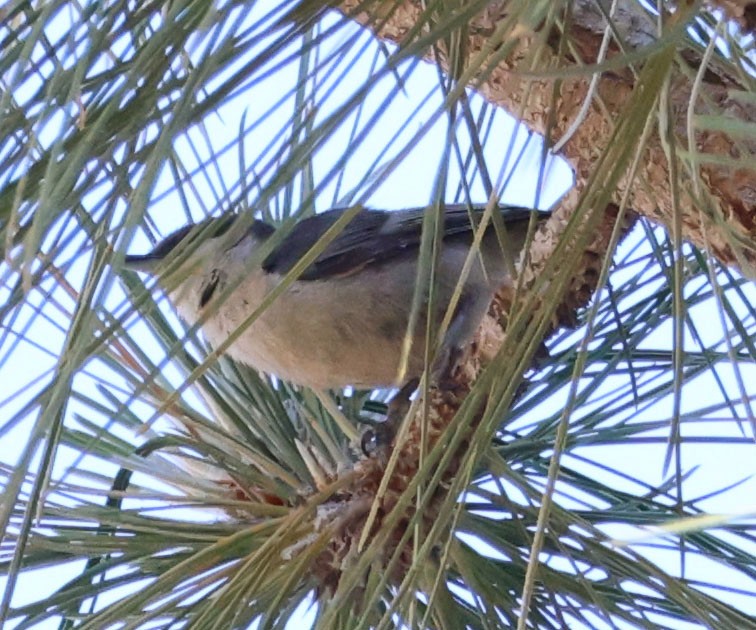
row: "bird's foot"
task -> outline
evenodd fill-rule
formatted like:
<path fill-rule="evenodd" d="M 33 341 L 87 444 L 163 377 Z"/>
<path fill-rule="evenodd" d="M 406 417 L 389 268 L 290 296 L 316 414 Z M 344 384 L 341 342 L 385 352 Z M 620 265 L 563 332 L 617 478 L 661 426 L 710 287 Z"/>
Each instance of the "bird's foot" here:
<path fill-rule="evenodd" d="M 363 433 L 361 441 L 361 447 L 364 454 L 369 457 L 386 457 L 393 444 L 396 432 L 406 414 L 409 410 L 411 403 L 410 397 L 419 385 L 419 378 L 413 378 L 404 385 L 388 403 L 387 416 L 383 422 L 374 425 Z"/>
<path fill-rule="evenodd" d="M 469 347 L 463 348 L 455 346 L 449 348 L 444 361 L 441 365 L 435 380 L 438 388 L 444 391 L 454 392 L 460 389 L 460 378 L 459 369 L 470 350 Z"/>

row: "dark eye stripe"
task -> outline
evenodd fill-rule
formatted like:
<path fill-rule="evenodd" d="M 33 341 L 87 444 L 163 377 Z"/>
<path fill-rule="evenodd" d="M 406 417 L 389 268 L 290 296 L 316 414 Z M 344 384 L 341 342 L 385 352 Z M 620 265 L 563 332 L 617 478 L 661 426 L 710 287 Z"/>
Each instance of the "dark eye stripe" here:
<path fill-rule="evenodd" d="M 207 283 L 203 286 L 200 298 L 199 307 L 201 309 L 210 301 L 219 283 L 220 277 L 220 272 L 215 268 L 211 273 L 210 278 Z"/>

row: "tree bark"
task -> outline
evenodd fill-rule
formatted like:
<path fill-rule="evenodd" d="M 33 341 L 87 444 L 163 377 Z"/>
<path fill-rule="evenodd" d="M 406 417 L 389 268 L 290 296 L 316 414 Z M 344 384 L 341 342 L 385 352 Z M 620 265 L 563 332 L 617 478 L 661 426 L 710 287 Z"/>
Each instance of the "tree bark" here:
<path fill-rule="evenodd" d="M 617 121 L 635 90 L 642 89 L 637 82 L 639 69 L 618 63 L 602 73 L 592 89 L 590 73 L 570 73 L 571 68 L 602 62 L 600 51 L 606 23 L 594 0 L 575 1 L 568 34 L 570 46 L 561 45 L 559 34 L 526 27 L 520 20 L 509 31 L 513 46 L 498 38 L 487 56 L 495 60 L 498 48 L 508 52 L 494 64 L 484 65 L 470 83 L 489 101 L 504 108 L 561 147 L 560 154 L 573 166 L 576 187 L 566 195 L 552 218 L 537 234 L 523 271 L 526 290 L 539 277 L 563 237 L 564 226 L 578 205 Z M 708 249 L 723 263 L 736 266 L 756 278 L 756 137 L 743 139 L 717 130 L 694 128 L 697 172 L 688 171 L 691 162 L 669 157 L 669 140 L 662 139 L 656 125 L 645 146 L 636 177 L 621 176 L 604 212 L 586 213 L 586 225 L 569 239 L 567 280 L 561 286 L 564 297 L 553 313 L 547 313 L 552 329 L 573 323 L 576 310 L 586 305 L 594 293 L 620 205 L 627 201 L 632 211 L 620 216 L 622 232 L 628 231 L 636 212 L 672 228 L 679 211 L 683 238 Z M 384 462 L 370 458 L 357 463 L 347 499 L 335 503 L 333 513 L 339 531 L 316 563 L 315 573 L 325 590 L 337 589 L 346 563 L 367 525 L 377 533 L 417 472 L 422 460 L 421 445 L 430 448 L 449 426 L 481 370 L 501 346 L 510 330 L 498 325 L 511 314 L 512 294 L 506 286 L 498 295 L 468 354 L 456 369 L 453 383 L 431 388 L 426 415 L 411 419 L 405 439 L 394 446 L 400 450 L 397 466 L 387 472 Z M 680 50 L 668 83 L 669 132 L 675 135 L 678 146 L 688 147 L 690 102 L 695 103 L 692 113 L 725 116 L 741 123 L 756 123 L 756 100 L 743 98 L 746 92 L 725 64 L 713 64 L 700 74 L 701 53 L 695 49 Z M 363 2 L 347 0 L 341 4 L 341 10 L 374 30 L 384 41 L 401 42 L 418 35 L 417 22 L 427 18 L 420 2 L 383 3 L 373 16 L 360 12 Z M 620 1 L 613 19 L 623 41 L 622 48 L 613 39 L 604 54 L 607 61 L 621 59 L 656 43 L 656 24 L 632 0 Z M 492 35 L 508 18 L 508 2 L 490 2 L 459 31 L 466 60 L 489 47 Z M 458 472 L 468 444 L 464 441 L 448 464 L 433 503 L 423 508 L 423 525 L 429 529 L 438 518 L 444 492 Z M 396 549 L 414 506 L 409 508 L 383 547 L 386 561 Z M 745 29 L 750 23 L 751 9 L 742 2 L 722 2 Z M 375 519 L 369 520 L 368 509 L 385 474 L 390 476 Z M 412 551 L 403 548 L 396 571 L 398 580 L 412 564 Z M 450 71 L 443 52 L 449 37 L 426 52 Z M 534 48 L 541 53 L 538 67 L 532 65 Z M 477 420 L 472 420 L 468 436 L 477 429 Z M 555 68 L 565 71 L 562 77 L 548 71 Z M 635 56 L 634 63 L 639 67 L 646 58 Z M 713 158 L 723 156 L 731 159 L 716 163 Z M 425 442 L 420 438 L 424 422 Z"/>
<path fill-rule="evenodd" d="M 569 76 L 570 70 L 598 62 L 606 21 L 594 0 L 575 0 L 567 36 L 570 46 L 561 45 L 559 33 L 529 28 L 520 21 L 507 32 L 508 41 L 496 40 L 496 48 L 515 40 L 505 57 L 472 81 L 472 86 L 491 102 L 502 107 L 533 130 L 549 137 L 553 145 L 565 140 L 560 153 L 573 167 L 577 189 L 583 189 L 612 131 L 613 124 L 636 86 L 636 74 L 621 58 L 655 44 L 657 24 L 634 0 L 621 0 L 613 17 L 624 47 L 624 53 L 613 38 L 606 52 L 605 61 L 620 60 L 617 66 L 601 74 L 591 95 L 587 73 Z M 749 277 L 756 277 L 756 134 L 749 137 L 699 127 L 693 131 L 698 168 L 694 179 L 689 172 L 691 160 L 674 164 L 682 183 L 676 203 L 671 183 L 670 162 L 658 132 L 653 129 L 636 179 L 624 178 L 613 195 L 617 204 L 629 186 L 631 208 L 640 214 L 671 227 L 677 207 L 681 213 L 683 238 L 709 250 L 724 264 L 737 266 Z M 690 48 L 680 50 L 679 62 L 671 74 L 668 95 L 672 129 L 682 147 L 689 147 L 688 115 L 691 104 L 696 115 L 717 115 L 734 121 L 733 130 L 742 129 L 742 124 L 756 125 L 756 103 L 728 64 L 710 62 L 700 78 L 700 88 L 694 88 L 702 54 Z M 345 0 L 340 9 L 374 30 L 380 38 L 394 42 L 405 41 L 423 15 L 421 3 L 408 0 L 397 3 L 388 15 L 369 15 L 360 11 L 360 1 Z M 489 2 L 483 11 L 473 16 L 463 36 L 468 60 L 489 45 L 492 35 L 508 17 L 509 2 Z M 726 0 L 721 3 L 746 28 L 752 24 L 755 4 Z M 591 101 L 581 123 L 566 137 L 587 98 Z M 532 78 L 556 67 L 566 78 Z M 534 47 L 539 49 L 538 67 L 532 65 Z"/>

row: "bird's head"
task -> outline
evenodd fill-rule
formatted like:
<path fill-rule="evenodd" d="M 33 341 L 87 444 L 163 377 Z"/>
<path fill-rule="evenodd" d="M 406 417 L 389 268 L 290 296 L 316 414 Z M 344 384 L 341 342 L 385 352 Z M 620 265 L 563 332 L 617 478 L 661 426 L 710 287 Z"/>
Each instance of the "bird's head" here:
<path fill-rule="evenodd" d="M 226 244 L 225 235 L 236 219 L 236 215 L 227 215 L 220 217 L 213 217 L 196 224 L 189 224 L 172 233 L 156 244 L 149 253 L 125 256 L 124 267 L 129 270 L 146 273 L 156 277 L 160 285 L 169 295 L 176 306 L 181 311 L 185 301 L 195 302 L 194 294 L 201 294 L 203 285 L 217 263 L 217 259 Z"/>

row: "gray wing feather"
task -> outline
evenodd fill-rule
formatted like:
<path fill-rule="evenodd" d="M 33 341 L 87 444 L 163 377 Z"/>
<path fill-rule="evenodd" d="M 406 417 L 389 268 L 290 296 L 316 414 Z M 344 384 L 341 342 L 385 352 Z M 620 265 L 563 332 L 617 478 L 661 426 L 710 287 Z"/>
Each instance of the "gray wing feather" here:
<path fill-rule="evenodd" d="M 378 265 L 399 257 L 417 254 L 422 235 L 422 226 L 425 207 L 391 212 L 364 209 L 360 210 L 353 219 L 299 278 L 304 281 L 321 280 L 331 277 L 348 275 L 368 265 Z M 337 209 L 309 217 L 298 223 L 276 249 L 263 263 L 263 268 L 270 273 L 286 274 L 323 235 L 343 213 L 345 209 Z M 473 228 L 470 217 L 481 217 L 485 206 L 472 206 L 472 216 L 469 205 L 451 204 L 445 206 L 444 236 L 446 240 L 470 238 Z M 517 207 L 499 206 L 504 222 L 510 224 L 529 220 L 531 210 Z"/>

